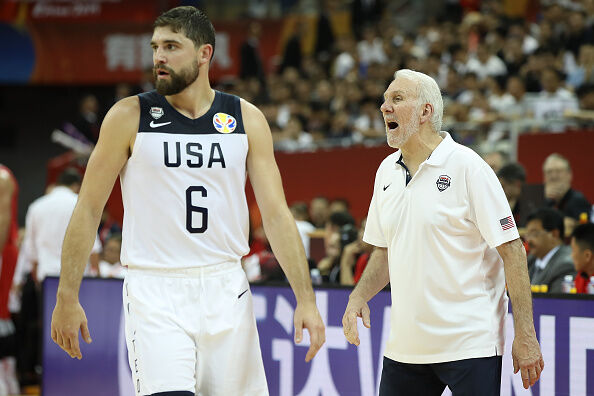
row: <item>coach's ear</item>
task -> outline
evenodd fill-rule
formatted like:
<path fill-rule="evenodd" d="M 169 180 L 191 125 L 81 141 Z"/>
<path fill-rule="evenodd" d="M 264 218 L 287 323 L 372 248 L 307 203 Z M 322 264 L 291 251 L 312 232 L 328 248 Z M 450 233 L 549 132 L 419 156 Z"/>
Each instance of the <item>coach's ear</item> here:
<path fill-rule="evenodd" d="M 422 110 L 420 120 L 420 124 L 423 124 L 427 122 L 430 122 L 432 114 L 433 114 L 433 106 L 429 103 L 425 103 L 422 108 Z"/>

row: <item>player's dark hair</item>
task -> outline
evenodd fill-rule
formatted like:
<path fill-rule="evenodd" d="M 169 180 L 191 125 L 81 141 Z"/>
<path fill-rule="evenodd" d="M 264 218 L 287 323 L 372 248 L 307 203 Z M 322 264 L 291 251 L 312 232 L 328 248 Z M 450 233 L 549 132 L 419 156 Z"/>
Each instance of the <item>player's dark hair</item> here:
<path fill-rule="evenodd" d="M 204 44 L 211 44 L 213 48 L 213 56 L 215 47 L 215 31 L 212 24 L 204 12 L 192 6 L 181 6 L 169 10 L 160 15 L 153 24 L 153 28 L 162 27 L 169 27 L 174 32 L 180 32 L 192 40 L 196 48 Z"/>
<path fill-rule="evenodd" d="M 574 230 L 572 234 L 572 238 L 574 238 L 577 245 L 582 249 L 588 249 L 594 252 L 594 223 L 588 223 L 584 224 L 579 224 Z"/>
<path fill-rule="evenodd" d="M 498 177 L 510 182 L 516 181 L 520 181 L 524 182 L 526 179 L 526 174 L 524 168 L 518 163 L 510 163 L 503 166 L 497 173 Z"/>
<path fill-rule="evenodd" d="M 77 169 L 73 168 L 67 168 L 59 175 L 57 179 L 56 184 L 62 186 L 71 186 L 75 184 L 80 184 L 82 179 L 80 173 Z"/>
<path fill-rule="evenodd" d="M 563 213 L 556 209 L 552 208 L 540 208 L 530 214 L 527 218 L 527 223 L 528 223 L 534 220 L 538 220 L 541 221 L 542 227 L 547 231 L 558 230 L 560 238 L 563 239 L 565 234 L 564 223 L 564 217 Z"/>

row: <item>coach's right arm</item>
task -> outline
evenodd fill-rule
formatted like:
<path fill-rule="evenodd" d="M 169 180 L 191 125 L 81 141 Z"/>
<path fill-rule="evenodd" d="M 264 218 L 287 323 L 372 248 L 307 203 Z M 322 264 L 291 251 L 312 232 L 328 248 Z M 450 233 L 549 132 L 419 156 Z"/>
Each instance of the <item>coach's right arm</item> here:
<path fill-rule="evenodd" d="M 107 114 L 102 124 L 98 142 L 90 157 L 76 205 L 65 235 L 62 252 L 61 270 L 56 303 L 52 316 L 51 331 L 52 340 L 68 353 L 71 357 L 82 358 L 79 346 L 78 337 L 79 329 L 83 338 L 87 343 L 91 342 L 86 316 L 78 298 L 81 281 L 96 235 L 103 209 L 118 175 L 128 159 L 138 130 L 140 109 L 138 97 L 128 97 L 116 103 Z"/>

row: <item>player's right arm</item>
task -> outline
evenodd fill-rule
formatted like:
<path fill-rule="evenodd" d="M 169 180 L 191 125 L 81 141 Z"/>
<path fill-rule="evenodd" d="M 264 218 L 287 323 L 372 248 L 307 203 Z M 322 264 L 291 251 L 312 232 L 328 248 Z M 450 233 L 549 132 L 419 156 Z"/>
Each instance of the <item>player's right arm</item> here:
<path fill-rule="evenodd" d="M 343 324 L 343 331 L 347 340 L 350 343 L 358 346 L 360 342 L 358 335 L 357 324 L 357 317 L 361 317 L 364 325 L 370 329 L 370 311 L 367 302 L 380 291 L 389 283 L 388 255 L 387 248 L 382 248 L 376 247 L 372 254 L 366 267 L 357 285 L 351 294 L 342 320 Z"/>
<path fill-rule="evenodd" d="M 93 245 L 103 209 L 118 175 L 129 157 L 138 130 L 140 109 L 138 97 L 128 97 L 116 103 L 107 114 L 102 124 L 98 142 L 89 160 L 75 209 L 67 229 L 63 245 L 60 279 L 58 288 L 56 306 L 52 315 L 51 334 L 53 340 L 72 357 L 82 358 L 78 342 L 79 329 L 86 343 L 91 342 L 85 313 L 78 300 L 79 290 L 85 267 Z"/>

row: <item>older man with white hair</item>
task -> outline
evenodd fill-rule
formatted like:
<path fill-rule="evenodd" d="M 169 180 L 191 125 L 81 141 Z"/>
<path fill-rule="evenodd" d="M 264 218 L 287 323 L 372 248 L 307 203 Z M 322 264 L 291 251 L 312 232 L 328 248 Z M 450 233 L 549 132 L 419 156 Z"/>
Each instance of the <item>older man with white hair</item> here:
<path fill-rule="evenodd" d="M 400 150 L 386 157 L 377 172 L 363 240 L 375 246 L 375 250 L 357 286 L 351 294 L 343 319 L 344 334 L 349 342 L 359 346 L 356 317 L 361 317 L 365 326 L 370 328 L 370 313 L 367 302 L 390 282 L 392 302 L 390 335 L 386 346 L 379 395 L 441 395 L 447 384 L 454 394 L 498 395 L 500 391 L 505 318 L 507 313 L 506 283 L 513 304 L 515 335 L 512 351 L 515 372 L 520 370 L 525 389 L 537 382 L 544 365 L 533 323 L 531 294 L 524 247 L 521 242 L 504 192 L 493 170 L 473 151 L 456 143 L 447 132 L 441 132 L 443 101 L 437 83 L 427 75 L 409 70 L 399 70 L 385 92 L 381 110 L 385 120 L 388 145 Z"/>

